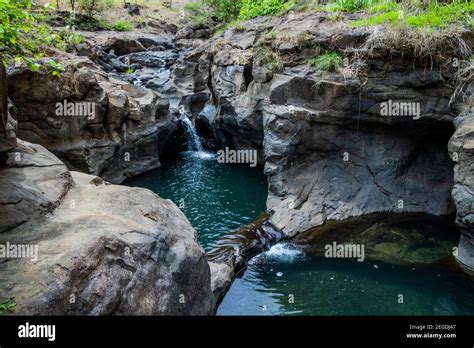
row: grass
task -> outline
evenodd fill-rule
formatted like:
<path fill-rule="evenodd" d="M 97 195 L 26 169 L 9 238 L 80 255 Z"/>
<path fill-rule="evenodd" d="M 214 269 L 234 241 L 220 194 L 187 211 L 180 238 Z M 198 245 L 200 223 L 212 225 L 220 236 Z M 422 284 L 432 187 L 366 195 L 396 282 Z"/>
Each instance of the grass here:
<path fill-rule="evenodd" d="M 336 0 L 336 1 L 328 3 L 324 8 L 328 11 L 335 12 L 350 12 L 359 11 L 368 8 L 371 3 L 371 0 Z"/>
<path fill-rule="evenodd" d="M 271 48 L 267 47 L 260 47 L 256 52 L 254 58 L 254 63 L 256 66 L 265 67 L 269 70 L 275 73 L 283 70 L 285 64 L 282 58 L 275 52 Z"/>
<path fill-rule="evenodd" d="M 343 60 L 341 56 L 336 52 L 327 52 L 320 55 L 307 59 L 306 63 L 312 66 L 316 69 L 322 71 L 334 72 L 339 70 L 342 66 Z"/>
<path fill-rule="evenodd" d="M 130 31 L 132 27 L 132 24 L 128 22 L 121 20 L 119 20 L 117 21 L 111 25 L 111 28 L 112 30 L 121 32 Z"/>
<path fill-rule="evenodd" d="M 406 7 L 393 1 L 386 1 L 375 3 L 368 8 L 368 12 L 374 14 L 366 19 L 359 20 L 352 22 L 352 26 L 368 26 L 384 24 L 389 24 L 395 26 L 400 26 L 405 25 L 414 28 L 420 28 L 443 29 L 456 24 L 467 23 L 472 26 L 473 22 L 471 16 L 474 12 L 474 2 L 465 2 L 460 0 L 456 0 L 448 4 L 440 4 L 436 2 L 432 2 L 424 9 L 413 7 L 412 8 Z"/>
<path fill-rule="evenodd" d="M 242 20 L 238 19 L 228 23 L 225 25 L 214 31 L 214 36 L 218 36 L 230 29 L 234 29 L 237 31 L 244 31 L 247 29 L 246 28 L 242 23 L 241 25 Z"/>

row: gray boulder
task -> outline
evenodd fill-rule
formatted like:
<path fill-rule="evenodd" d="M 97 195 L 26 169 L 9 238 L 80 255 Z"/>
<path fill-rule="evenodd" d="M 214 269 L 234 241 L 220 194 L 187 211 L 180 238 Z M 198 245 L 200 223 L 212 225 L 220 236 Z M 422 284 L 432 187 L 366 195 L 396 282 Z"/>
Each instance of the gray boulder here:
<path fill-rule="evenodd" d="M 0 300 L 15 298 L 16 307 L 13 314 L 29 315 L 212 315 L 214 298 L 210 286 L 210 272 L 204 251 L 197 241 L 195 232 L 183 214 L 171 201 L 162 199 L 148 190 L 111 185 L 97 177 L 69 171 L 56 157 L 40 146 L 19 141 L 18 148 L 9 152 L 8 165 L 0 170 L 1 192 L 0 217 L 4 222 L 0 236 L 0 245 L 27 245 L 38 252 L 29 254 L 24 258 L 0 258 Z M 21 153 L 21 159 L 17 161 L 16 153 Z"/>

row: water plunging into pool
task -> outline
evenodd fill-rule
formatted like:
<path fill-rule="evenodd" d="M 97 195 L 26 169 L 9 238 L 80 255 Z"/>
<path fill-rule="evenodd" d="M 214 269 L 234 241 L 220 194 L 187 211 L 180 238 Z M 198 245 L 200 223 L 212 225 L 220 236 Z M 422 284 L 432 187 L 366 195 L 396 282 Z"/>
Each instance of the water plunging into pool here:
<path fill-rule="evenodd" d="M 187 141 L 187 145 L 188 151 L 204 152 L 203 147 L 194 125 L 186 112 L 181 112 L 179 120 L 182 122 L 183 127 L 185 131 L 185 136 Z"/>
<path fill-rule="evenodd" d="M 180 120 L 184 130 L 187 143 L 187 151 L 179 154 L 178 158 L 170 162 L 164 164 L 162 168 L 139 176 L 127 181 L 127 185 L 147 188 L 153 191 L 163 198 L 170 199 L 182 210 L 197 232 L 200 243 L 208 251 L 218 239 L 231 231 L 249 223 L 266 209 L 267 183 L 262 168 L 253 168 L 248 165 L 240 164 L 226 164 L 218 163 L 216 154 L 204 150 L 193 123 L 186 112 L 181 112 Z"/>
<path fill-rule="evenodd" d="M 217 315 L 391 315 L 474 314 L 474 308 L 470 300 L 473 293 L 472 286 L 457 274 L 446 269 L 401 265 L 369 259 L 362 263 L 345 259 L 328 259 L 306 248 L 296 247 L 284 242 L 250 260 L 247 270 L 238 276 L 217 310 Z M 187 141 L 187 151 L 180 154 L 174 161 L 164 164 L 162 168 L 129 180 L 128 185 L 148 188 L 164 198 L 171 199 L 182 210 L 198 233 L 199 242 L 209 251 L 221 237 L 255 219 L 266 208 L 267 182 L 262 169 L 243 165 L 218 163 L 215 154 L 204 150 L 193 123 L 186 113 L 181 113 L 180 117 Z M 377 243 L 374 250 L 389 254 L 394 250 L 405 259 L 420 258 L 420 253 L 428 256 L 448 256 L 457 242 L 455 233 L 448 238 L 434 234 L 430 235 L 427 223 L 417 221 L 416 226 L 405 226 L 403 218 L 389 229 L 384 227 L 373 236 Z M 398 249 L 391 239 L 400 237 L 402 242 L 413 229 L 418 231 L 417 239 Z M 403 294 L 403 303 L 399 303 L 399 295 Z"/>

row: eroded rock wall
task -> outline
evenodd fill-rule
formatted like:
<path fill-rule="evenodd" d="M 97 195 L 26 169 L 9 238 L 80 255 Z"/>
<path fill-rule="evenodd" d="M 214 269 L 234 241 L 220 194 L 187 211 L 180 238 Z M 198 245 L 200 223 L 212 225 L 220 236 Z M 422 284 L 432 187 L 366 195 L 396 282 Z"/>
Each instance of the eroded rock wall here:
<path fill-rule="evenodd" d="M 22 68 L 12 71 L 9 75 L 10 97 L 17 108 L 18 138 L 34 143 L 41 144 L 61 158 L 71 169 L 100 176 L 113 183 L 120 183 L 126 178 L 156 168 L 160 166 L 160 157 L 177 128 L 177 124 L 169 114 L 169 102 L 153 91 L 111 78 L 105 73 L 100 71 L 89 59 L 66 55 L 57 59 L 65 65 L 65 70 L 59 79 L 46 73 L 38 74 Z M 85 103 L 93 108 L 95 115 L 83 114 L 65 115 L 66 106 L 61 112 L 58 105 L 78 104 Z"/>
<path fill-rule="evenodd" d="M 384 37 L 392 38 L 394 34 L 384 27 L 366 28 L 350 28 L 342 22 L 332 22 L 323 14 L 293 14 L 291 18 L 259 18 L 229 30 L 194 49 L 178 63 L 179 69 L 193 71 L 195 78 L 194 93 L 209 94 L 211 98 L 202 110 L 194 113 L 211 131 L 220 144 L 238 149 L 256 149 L 269 179 L 268 208 L 273 211 L 272 221 L 290 237 L 323 224 L 327 220 L 339 220 L 375 212 L 422 212 L 438 215 L 454 214 L 455 208 L 451 195 L 453 184 L 453 164 L 448 154 L 447 144 L 454 130 L 452 123 L 456 115 L 449 103 L 454 87 L 445 82 L 452 77 L 450 71 L 441 70 L 437 64 L 392 50 L 384 52 Z M 307 60 L 325 51 L 347 53 L 348 63 L 344 62 L 337 72 L 326 72 L 311 67 Z M 414 103 L 420 106 L 420 115 L 381 116 L 382 104 L 390 101 Z M 360 59 L 356 49 L 375 41 L 380 42 L 369 56 Z M 460 33 L 452 39 L 461 42 L 469 41 L 470 34 Z"/>

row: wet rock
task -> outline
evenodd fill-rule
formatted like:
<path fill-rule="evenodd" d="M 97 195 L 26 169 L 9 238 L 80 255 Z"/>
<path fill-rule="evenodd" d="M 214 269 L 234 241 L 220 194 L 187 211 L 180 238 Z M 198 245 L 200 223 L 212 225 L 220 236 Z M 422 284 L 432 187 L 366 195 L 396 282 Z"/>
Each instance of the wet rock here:
<path fill-rule="evenodd" d="M 127 72 L 129 68 L 127 64 L 125 64 L 118 59 L 117 58 L 113 58 L 109 60 L 109 65 L 116 70 L 120 72 Z"/>
<path fill-rule="evenodd" d="M 225 294 L 229 288 L 232 282 L 234 275 L 234 268 L 224 263 L 209 262 L 210 271 L 211 277 L 211 289 L 213 293 L 214 297 L 214 308 L 217 308 L 218 304 Z"/>

